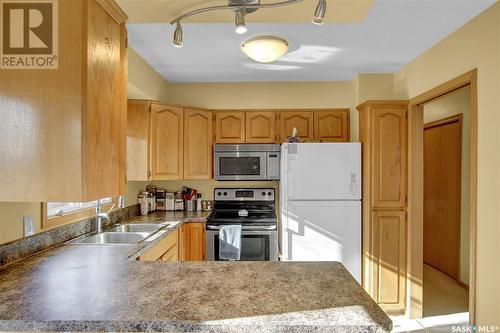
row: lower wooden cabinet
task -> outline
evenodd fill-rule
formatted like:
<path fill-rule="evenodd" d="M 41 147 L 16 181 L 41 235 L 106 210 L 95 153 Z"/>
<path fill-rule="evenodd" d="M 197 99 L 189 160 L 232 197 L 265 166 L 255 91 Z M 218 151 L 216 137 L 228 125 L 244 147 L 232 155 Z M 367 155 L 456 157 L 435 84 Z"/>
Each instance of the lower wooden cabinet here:
<path fill-rule="evenodd" d="M 188 222 L 190 223 L 185 223 L 181 226 L 179 239 L 180 245 L 179 247 L 180 251 L 180 261 L 205 261 L 205 246 L 206 242 L 205 229 L 205 223 L 197 222 Z"/>
<path fill-rule="evenodd" d="M 179 235 L 179 229 L 176 229 L 164 238 L 148 251 L 136 259 L 143 261 L 178 261 L 179 259 L 178 253 Z"/>
<path fill-rule="evenodd" d="M 372 212 L 371 252 L 373 255 L 371 271 L 372 269 L 373 285 L 377 287 L 372 290 L 372 296 L 384 311 L 391 313 L 400 313 L 405 309 L 406 293 L 406 212 L 401 210 L 395 211 L 382 210 Z"/>

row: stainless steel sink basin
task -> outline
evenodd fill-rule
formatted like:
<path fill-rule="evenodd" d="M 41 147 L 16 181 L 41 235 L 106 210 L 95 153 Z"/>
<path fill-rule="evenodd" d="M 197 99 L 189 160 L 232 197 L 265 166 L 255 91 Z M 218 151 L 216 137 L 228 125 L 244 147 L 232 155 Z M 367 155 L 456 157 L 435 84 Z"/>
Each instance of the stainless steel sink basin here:
<path fill-rule="evenodd" d="M 72 243 L 77 244 L 114 244 L 119 245 L 134 244 L 138 243 L 148 237 L 152 232 L 105 232 L 103 233 L 91 235 L 87 237 L 73 241 Z"/>
<path fill-rule="evenodd" d="M 137 232 L 142 232 L 151 233 L 156 231 L 163 227 L 163 225 L 155 224 L 123 224 L 125 225 L 121 225 L 117 226 L 110 230 L 110 232 L 122 232 L 126 233 Z"/>

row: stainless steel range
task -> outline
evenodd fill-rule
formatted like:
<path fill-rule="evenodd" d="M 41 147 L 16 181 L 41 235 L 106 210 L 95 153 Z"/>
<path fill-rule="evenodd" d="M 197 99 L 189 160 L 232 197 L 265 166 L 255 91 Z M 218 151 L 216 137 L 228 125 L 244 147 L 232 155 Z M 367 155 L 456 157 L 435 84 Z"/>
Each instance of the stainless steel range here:
<path fill-rule="evenodd" d="M 278 248 L 277 219 L 275 211 L 275 190 L 267 188 L 251 189 L 216 188 L 214 191 L 214 208 L 212 213 L 208 218 L 206 225 L 206 248 L 207 260 L 219 260 L 219 234 L 220 226 L 225 225 L 242 225 L 241 238 L 241 261 L 278 261 Z"/>

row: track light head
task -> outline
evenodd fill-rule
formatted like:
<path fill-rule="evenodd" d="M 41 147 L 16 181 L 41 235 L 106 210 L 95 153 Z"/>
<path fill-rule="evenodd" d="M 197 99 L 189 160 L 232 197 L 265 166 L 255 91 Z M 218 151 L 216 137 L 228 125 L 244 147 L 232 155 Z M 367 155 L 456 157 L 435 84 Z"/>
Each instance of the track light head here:
<path fill-rule="evenodd" d="M 245 22 L 245 16 L 246 12 L 245 9 L 240 9 L 235 12 L 235 23 L 236 27 L 235 28 L 235 32 L 238 34 L 242 34 L 246 33 L 248 29 L 247 28 Z"/>
<path fill-rule="evenodd" d="M 177 21 L 176 28 L 174 33 L 172 45 L 177 48 L 182 48 L 183 46 L 183 32 L 182 27 L 180 21 Z"/>
<path fill-rule="evenodd" d="M 316 24 L 317 25 L 323 25 L 324 23 L 324 19 L 326 12 L 326 0 L 319 0 L 315 10 L 313 20 L 312 18 L 312 23 Z"/>

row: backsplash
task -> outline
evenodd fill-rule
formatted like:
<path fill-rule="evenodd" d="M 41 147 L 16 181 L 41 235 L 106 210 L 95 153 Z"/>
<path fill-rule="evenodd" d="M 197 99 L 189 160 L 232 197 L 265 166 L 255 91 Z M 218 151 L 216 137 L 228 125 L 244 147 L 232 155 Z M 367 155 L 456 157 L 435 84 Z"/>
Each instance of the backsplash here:
<path fill-rule="evenodd" d="M 55 228 L 24 238 L 0 245 L 0 266 L 22 259 L 54 246 L 55 246 L 90 232 L 95 229 L 96 217 L 87 219 L 68 224 Z M 122 209 L 118 209 L 110 213 L 110 221 L 103 221 L 104 225 L 114 224 L 131 217 L 139 215 L 139 210 L 138 205 L 134 204 Z"/>

